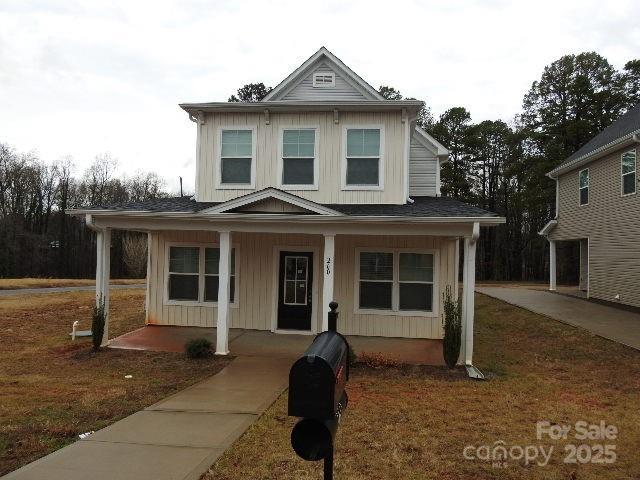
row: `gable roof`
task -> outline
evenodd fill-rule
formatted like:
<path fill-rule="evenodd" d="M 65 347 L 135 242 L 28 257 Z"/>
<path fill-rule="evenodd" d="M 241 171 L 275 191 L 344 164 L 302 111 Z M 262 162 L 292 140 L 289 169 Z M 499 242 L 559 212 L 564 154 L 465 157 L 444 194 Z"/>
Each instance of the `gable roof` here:
<path fill-rule="evenodd" d="M 318 65 L 324 60 L 326 61 L 342 75 L 344 79 L 348 82 L 368 100 L 385 100 L 379 92 L 359 76 L 338 58 L 323 46 L 274 88 L 264 98 L 261 102 L 267 102 L 280 100 L 296 85 L 300 82 Z"/>
<path fill-rule="evenodd" d="M 258 203 L 268 199 L 273 199 L 299 208 L 310 214 L 331 215 L 342 215 L 337 211 L 317 203 L 292 194 L 272 187 L 269 187 L 262 190 L 244 195 L 199 211 L 203 214 L 212 214 L 229 213 L 243 207 Z"/>
<path fill-rule="evenodd" d="M 437 157 L 442 157 L 441 162 L 448 162 L 449 150 L 446 148 L 432 136 L 419 126 L 415 126 L 415 135 L 412 137 L 428 148 L 435 149 Z"/>
<path fill-rule="evenodd" d="M 547 174 L 554 179 L 558 174 L 594 159 L 601 154 L 605 153 L 611 148 L 621 148 L 628 141 L 633 141 L 633 136 L 640 133 L 640 105 L 639 103 L 603 130 L 570 156 L 557 167 Z"/>

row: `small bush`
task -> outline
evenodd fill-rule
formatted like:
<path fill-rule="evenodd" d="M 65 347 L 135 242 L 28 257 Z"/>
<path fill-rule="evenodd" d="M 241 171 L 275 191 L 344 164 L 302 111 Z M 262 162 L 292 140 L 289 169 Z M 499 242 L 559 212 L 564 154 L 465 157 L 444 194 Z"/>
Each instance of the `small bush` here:
<path fill-rule="evenodd" d="M 105 305 L 104 300 L 101 296 L 93 310 L 92 321 L 92 336 L 93 350 L 98 351 L 101 345 L 104 333 L 104 329 L 106 320 L 105 311 Z"/>
<path fill-rule="evenodd" d="M 350 366 L 353 366 L 358 361 L 358 357 L 357 355 L 351 346 L 349 346 L 348 357 L 348 361 Z"/>
<path fill-rule="evenodd" d="M 443 326 L 444 330 L 443 347 L 443 353 L 445 362 L 450 369 L 456 366 L 460 354 L 461 346 L 461 332 L 462 328 L 461 321 L 461 306 L 460 299 L 454 301 L 450 286 L 447 286 L 443 296 Z"/>
<path fill-rule="evenodd" d="M 382 353 L 374 353 L 362 352 L 358 357 L 358 363 L 366 366 L 373 369 L 378 370 L 386 368 L 397 368 L 400 366 L 400 362 L 396 359 L 384 356 Z"/>
<path fill-rule="evenodd" d="M 203 358 L 207 358 L 213 355 L 212 343 L 208 340 L 204 338 L 199 338 L 190 340 L 185 344 L 185 352 L 188 357 L 194 359 Z"/>

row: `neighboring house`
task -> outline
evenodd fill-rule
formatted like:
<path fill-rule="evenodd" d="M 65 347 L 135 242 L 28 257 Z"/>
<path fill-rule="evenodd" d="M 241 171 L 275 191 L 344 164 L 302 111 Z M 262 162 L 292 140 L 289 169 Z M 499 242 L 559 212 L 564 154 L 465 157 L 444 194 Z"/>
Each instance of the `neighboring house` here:
<path fill-rule="evenodd" d="M 212 102 L 180 104 L 197 127 L 195 196 L 73 210 L 72 214 L 86 216 L 86 223 L 98 233 L 97 291 L 108 300 L 109 229 L 135 230 L 149 233 L 146 320 L 148 324 L 217 327 L 217 354 L 228 354 L 228 327 L 311 334 L 326 330 L 328 306 L 333 299 L 339 303 L 339 332 L 354 335 L 442 339 L 442 295 L 448 285 L 458 295 L 459 240 L 465 243 L 465 302 L 465 349 L 462 359 L 470 365 L 472 351 L 475 244 L 480 227 L 504 223 L 503 217 L 440 195 L 440 165 L 448 160 L 448 150 L 415 124 L 423 102 L 415 100 L 389 101 L 326 49 L 319 50 L 271 91 L 262 101 L 253 103 Z"/>
<path fill-rule="evenodd" d="M 574 241 L 580 244 L 580 287 L 591 298 L 640 307 L 640 198 L 638 194 L 637 160 L 640 140 L 640 105 L 637 105 L 613 123 L 549 173 L 549 177 L 556 180 L 556 217 L 548 223 L 540 233 L 550 241 L 550 290 L 556 290 L 556 241 Z"/>

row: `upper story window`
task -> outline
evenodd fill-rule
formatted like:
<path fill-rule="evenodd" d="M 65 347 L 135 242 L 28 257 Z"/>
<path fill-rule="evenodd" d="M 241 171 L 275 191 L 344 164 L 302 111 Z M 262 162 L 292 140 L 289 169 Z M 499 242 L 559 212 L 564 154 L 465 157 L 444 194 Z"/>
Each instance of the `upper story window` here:
<path fill-rule="evenodd" d="M 622 154 L 621 159 L 621 171 L 622 195 L 630 195 L 636 193 L 636 150 L 634 149 Z"/>
<path fill-rule="evenodd" d="M 298 128 L 296 129 L 283 129 L 282 132 L 281 185 L 286 188 L 291 189 L 299 189 L 303 190 L 317 188 L 317 178 L 316 143 L 317 137 L 315 128 Z"/>
<path fill-rule="evenodd" d="M 254 188 L 255 184 L 255 128 L 239 129 L 232 129 L 222 128 L 220 136 L 220 157 L 219 186 L 222 188 Z"/>
<path fill-rule="evenodd" d="M 315 72 L 313 75 L 313 87 L 318 88 L 326 88 L 335 87 L 335 73 L 331 72 Z"/>
<path fill-rule="evenodd" d="M 381 127 L 371 128 L 353 128 L 345 127 L 345 155 L 343 169 L 343 188 L 353 190 L 382 189 L 382 171 L 381 140 L 383 135 Z"/>
<path fill-rule="evenodd" d="M 579 172 L 579 202 L 580 206 L 589 204 L 589 169 L 584 169 Z"/>

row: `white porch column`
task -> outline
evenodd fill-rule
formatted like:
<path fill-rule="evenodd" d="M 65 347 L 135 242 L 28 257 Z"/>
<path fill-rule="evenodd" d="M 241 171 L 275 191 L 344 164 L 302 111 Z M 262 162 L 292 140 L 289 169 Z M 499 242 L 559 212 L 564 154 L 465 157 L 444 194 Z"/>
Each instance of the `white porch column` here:
<path fill-rule="evenodd" d="M 324 234 L 324 256 L 322 268 L 323 272 L 323 294 L 321 311 L 323 311 L 321 331 L 328 331 L 328 323 L 329 303 L 334 300 L 334 278 L 335 234 Z"/>
<path fill-rule="evenodd" d="M 474 316 L 475 271 L 476 245 L 476 237 L 464 238 L 463 280 L 462 317 L 462 331 L 461 360 L 463 360 L 465 365 L 472 365 L 473 353 Z"/>
<path fill-rule="evenodd" d="M 219 245 L 220 249 L 219 266 L 219 281 L 217 311 L 216 350 L 216 355 L 227 355 L 229 352 L 228 346 L 229 326 L 229 306 L 230 284 L 231 250 L 231 232 L 222 230 L 219 234 Z"/>
<path fill-rule="evenodd" d="M 96 275 L 96 305 L 99 306 L 100 301 L 104 302 L 105 321 L 103 337 L 101 341 L 101 346 L 108 346 L 109 336 L 109 299 L 110 257 L 111 229 L 107 229 L 97 231 L 97 252 Z"/>
<path fill-rule="evenodd" d="M 556 291 L 556 244 L 555 240 L 549 239 L 550 262 L 549 266 L 550 272 L 550 282 L 549 291 Z"/>

